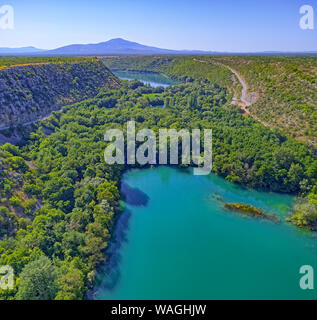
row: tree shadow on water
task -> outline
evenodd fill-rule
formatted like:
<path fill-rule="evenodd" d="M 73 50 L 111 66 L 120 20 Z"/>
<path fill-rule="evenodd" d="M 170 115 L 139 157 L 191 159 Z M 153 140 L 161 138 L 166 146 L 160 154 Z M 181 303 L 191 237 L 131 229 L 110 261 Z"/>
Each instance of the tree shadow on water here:
<path fill-rule="evenodd" d="M 120 266 L 122 259 L 122 248 L 128 241 L 127 235 L 128 235 L 132 213 L 127 207 L 121 214 L 119 214 L 115 222 L 113 230 L 112 237 L 106 252 L 106 262 L 99 272 L 97 279 L 97 287 L 90 295 L 94 299 L 99 295 L 102 299 L 102 292 L 110 292 L 114 291 L 120 281 L 121 273 Z M 124 197 L 124 201 L 129 205 L 134 206 L 146 206 L 150 199 L 145 193 L 138 189 L 134 189 L 124 182 L 121 187 L 121 193 Z"/>
<path fill-rule="evenodd" d="M 128 205 L 137 206 L 147 206 L 150 199 L 149 196 L 142 191 L 136 188 L 133 188 L 126 183 L 123 182 L 121 188 L 121 193 L 123 196 L 125 201 Z"/>
<path fill-rule="evenodd" d="M 120 279 L 121 273 L 120 268 L 120 264 L 122 260 L 121 249 L 124 244 L 128 242 L 127 235 L 129 228 L 129 222 L 132 214 L 130 210 L 126 209 L 123 213 L 121 213 L 116 222 L 114 227 L 112 239 L 106 253 L 107 260 L 100 273 L 99 276 L 100 285 L 98 286 L 97 291 L 113 291 L 117 285 Z"/>

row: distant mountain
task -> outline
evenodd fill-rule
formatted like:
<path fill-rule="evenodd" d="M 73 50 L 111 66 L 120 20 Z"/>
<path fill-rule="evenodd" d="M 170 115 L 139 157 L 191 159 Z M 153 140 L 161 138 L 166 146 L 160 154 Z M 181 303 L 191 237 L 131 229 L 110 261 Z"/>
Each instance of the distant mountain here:
<path fill-rule="evenodd" d="M 175 50 L 165 49 L 144 45 L 119 38 L 95 44 L 74 44 L 51 50 L 44 50 L 33 47 L 13 48 L 0 48 L 0 56 L 9 55 L 17 55 L 36 56 L 40 55 L 47 56 L 68 56 L 80 55 L 87 56 L 110 55 L 165 55 L 163 54 L 172 55 L 208 55 L 206 54 L 215 55 L 303 55 L 316 55 L 316 52 L 285 52 L 275 51 L 240 53 L 242 52 L 219 52 L 211 51 L 189 50 Z"/>
<path fill-rule="evenodd" d="M 113 39 L 106 42 L 102 42 L 97 44 L 75 44 L 66 46 L 48 51 L 42 53 L 48 55 L 141 55 L 164 54 L 202 54 L 207 53 L 202 51 L 181 51 L 165 49 L 158 48 L 144 45 L 129 41 L 119 38 Z"/>
<path fill-rule="evenodd" d="M 33 54 L 43 52 L 44 50 L 29 46 L 30 47 L 12 48 L 0 48 L 0 55 L 14 55 L 29 54 Z"/>

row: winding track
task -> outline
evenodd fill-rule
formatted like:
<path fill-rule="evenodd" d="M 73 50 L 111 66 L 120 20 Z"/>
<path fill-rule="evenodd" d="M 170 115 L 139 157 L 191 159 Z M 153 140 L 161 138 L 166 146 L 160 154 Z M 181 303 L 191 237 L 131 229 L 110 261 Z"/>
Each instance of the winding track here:
<path fill-rule="evenodd" d="M 261 120 L 255 115 L 250 113 L 249 107 L 256 101 L 250 101 L 248 97 L 248 86 L 244 79 L 243 78 L 239 73 L 239 72 L 232 68 L 228 66 L 218 62 L 210 62 L 202 60 L 198 60 L 194 58 L 193 60 L 197 62 L 217 65 L 228 69 L 236 76 L 240 83 L 242 87 L 241 96 L 239 100 L 241 101 L 240 104 L 234 96 L 232 103 L 233 104 L 238 105 L 240 106 L 242 111 L 246 114 L 253 118 L 255 120 L 259 122 L 263 125 L 267 127 L 271 126 Z"/>
<path fill-rule="evenodd" d="M 230 67 L 221 63 L 215 62 L 210 62 L 202 60 L 192 59 L 197 62 L 204 63 L 209 64 L 207 63 L 213 64 L 224 67 L 228 69 L 237 77 L 239 81 L 242 86 L 242 90 L 240 100 L 245 106 L 246 107 L 248 107 L 252 105 L 252 102 L 248 100 L 247 93 L 248 92 L 248 88 L 247 84 L 240 74 L 237 71 Z"/>
<path fill-rule="evenodd" d="M 248 88 L 246 83 L 238 72 L 230 67 L 223 65 L 224 66 L 228 68 L 238 79 L 240 83 L 242 86 L 242 90 L 240 100 L 244 105 L 245 103 L 245 107 L 248 107 L 252 105 L 252 102 L 248 100 L 247 94 Z"/>
<path fill-rule="evenodd" d="M 18 125 L 25 126 L 26 126 L 36 123 L 40 121 L 47 120 L 52 114 L 52 112 L 50 113 L 49 114 L 42 117 L 38 119 L 35 119 L 35 120 L 20 124 Z M 11 126 L 8 126 L 0 128 L 0 131 L 7 130 L 13 127 Z"/>

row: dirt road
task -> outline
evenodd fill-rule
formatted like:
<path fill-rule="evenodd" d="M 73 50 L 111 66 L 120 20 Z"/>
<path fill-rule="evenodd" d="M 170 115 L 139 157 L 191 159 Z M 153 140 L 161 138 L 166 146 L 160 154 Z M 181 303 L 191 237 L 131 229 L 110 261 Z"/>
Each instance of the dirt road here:
<path fill-rule="evenodd" d="M 249 107 L 256 101 L 257 97 L 254 99 L 250 99 L 248 93 L 248 86 L 247 84 L 241 75 L 234 69 L 228 66 L 218 62 L 207 61 L 194 59 L 194 61 L 207 64 L 209 63 L 224 67 L 228 69 L 236 76 L 240 83 L 242 87 L 241 96 L 240 98 L 234 97 L 233 98 L 232 104 L 239 105 L 244 113 L 248 115 L 265 126 L 270 127 L 269 125 L 261 120 L 255 115 L 250 113 Z"/>

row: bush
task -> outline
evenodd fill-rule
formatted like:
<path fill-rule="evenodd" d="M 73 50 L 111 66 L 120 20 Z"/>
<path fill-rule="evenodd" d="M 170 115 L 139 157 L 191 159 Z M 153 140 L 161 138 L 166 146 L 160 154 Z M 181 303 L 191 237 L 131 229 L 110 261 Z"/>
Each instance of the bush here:
<path fill-rule="evenodd" d="M 16 207 L 20 207 L 22 202 L 18 197 L 14 196 L 9 199 L 9 200 L 12 206 Z"/>
<path fill-rule="evenodd" d="M 303 203 L 295 206 L 295 214 L 294 214 L 288 219 L 287 220 L 293 223 L 297 226 L 303 228 L 307 228 L 312 230 L 316 230 L 317 228 L 317 206 L 311 203 Z"/>

